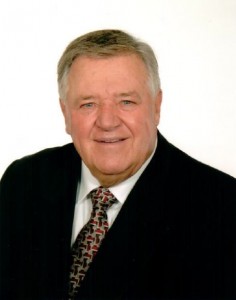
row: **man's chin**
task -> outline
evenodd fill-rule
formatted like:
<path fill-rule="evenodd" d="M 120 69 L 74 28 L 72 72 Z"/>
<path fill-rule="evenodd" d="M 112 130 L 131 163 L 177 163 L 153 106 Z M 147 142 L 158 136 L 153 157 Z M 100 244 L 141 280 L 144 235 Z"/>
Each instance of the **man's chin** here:
<path fill-rule="evenodd" d="M 102 166 L 99 168 L 97 168 L 92 171 L 93 175 L 98 179 L 102 186 L 110 186 L 115 185 L 126 179 L 132 175 L 132 172 L 130 168 L 122 168 L 119 166 L 105 166 L 107 167 Z"/>

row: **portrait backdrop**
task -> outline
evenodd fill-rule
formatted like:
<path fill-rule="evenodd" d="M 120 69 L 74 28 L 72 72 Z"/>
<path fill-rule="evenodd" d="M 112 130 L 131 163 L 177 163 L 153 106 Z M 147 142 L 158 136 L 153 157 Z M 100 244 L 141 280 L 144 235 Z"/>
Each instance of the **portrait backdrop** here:
<path fill-rule="evenodd" d="M 59 106 L 56 77 L 57 62 L 68 43 L 78 36 L 92 30 L 112 28 L 125 30 L 147 42 L 152 46 L 158 58 L 163 95 L 161 118 L 159 128 L 168 140 L 196 159 L 222 170 L 236 177 L 236 8 L 236 0 L 121 0 L 117 1 L 105 0 L 59 0 L 20 0 L 9 0 L 0 2 L 0 34 L 1 38 L 0 59 L 0 77 L 1 87 L 0 110 L 0 177 L 12 161 L 45 148 L 61 145 L 71 141 L 65 132 L 63 119 Z"/>

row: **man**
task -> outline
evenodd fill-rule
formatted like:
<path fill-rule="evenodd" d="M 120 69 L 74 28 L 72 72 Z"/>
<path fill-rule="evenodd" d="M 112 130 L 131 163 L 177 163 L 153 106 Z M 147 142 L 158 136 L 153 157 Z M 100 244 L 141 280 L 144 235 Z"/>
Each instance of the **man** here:
<path fill-rule="evenodd" d="M 235 238 L 235 227 L 236 180 L 191 158 L 170 144 L 157 130 L 162 98 L 156 58 L 151 48 L 146 44 L 119 30 L 102 30 L 89 33 L 76 39 L 67 47 L 58 64 L 58 82 L 61 108 L 65 118 L 66 130 L 72 137 L 73 143 L 62 147 L 48 149 L 16 161 L 6 170 L 1 182 L 1 299 L 236 299 Z"/>

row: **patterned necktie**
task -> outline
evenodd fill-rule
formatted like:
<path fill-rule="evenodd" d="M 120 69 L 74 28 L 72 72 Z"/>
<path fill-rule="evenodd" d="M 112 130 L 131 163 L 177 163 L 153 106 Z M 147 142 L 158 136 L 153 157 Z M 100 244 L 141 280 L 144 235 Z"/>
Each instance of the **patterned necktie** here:
<path fill-rule="evenodd" d="M 77 237 L 72 247 L 72 263 L 70 272 L 69 293 L 69 299 L 73 299 L 89 267 L 101 244 L 104 237 L 108 230 L 107 214 L 106 213 L 107 209 L 113 205 L 117 200 L 111 192 L 107 188 L 99 187 L 91 192 L 91 197 L 93 205 L 93 208 L 90 219 L 80 232 Z"/>

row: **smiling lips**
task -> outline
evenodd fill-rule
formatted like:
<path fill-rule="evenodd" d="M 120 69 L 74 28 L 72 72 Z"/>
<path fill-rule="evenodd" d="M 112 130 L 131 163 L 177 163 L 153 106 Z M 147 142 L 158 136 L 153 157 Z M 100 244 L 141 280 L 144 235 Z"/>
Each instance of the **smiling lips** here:
<path fill-rule="evenodd" d="M 108 144 L 112 144 L 124 141 L 125 140 L 127 139 L 125 138 L 106 138 L 102 139 L 97 139 L 94 141 L 101 143 Z"/>

